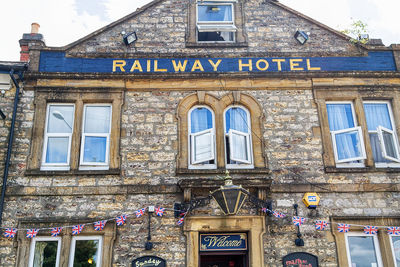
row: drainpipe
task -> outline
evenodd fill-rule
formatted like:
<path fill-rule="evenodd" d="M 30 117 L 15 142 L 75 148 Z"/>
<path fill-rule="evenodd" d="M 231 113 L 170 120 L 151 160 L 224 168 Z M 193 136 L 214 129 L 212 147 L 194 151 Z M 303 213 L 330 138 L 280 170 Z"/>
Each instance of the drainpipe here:
<path fill-rule="evenodd" d="M 3 179 L 1 195 L 0 202 L 0 226 L 2 226 L 2 220 L 4 204 L 6 190 L 7 184 L 8 172 L 9 168 L 13 142 L 14 134 L 15 123 L 17 110 L 17 106 L 19 99 L 19 93 L 20 89 L 19 85 L 14 76 L 14 69 L 11 69 L 11 70 L 9 74 L 12 80 L 16 87 L 14 102 L 13 112 L 11 125 L 9 137 L 6 158 L 5 162 Z M 19 76 L 22 81 L 22 79 L 21 74 L 19 72 Z"/>

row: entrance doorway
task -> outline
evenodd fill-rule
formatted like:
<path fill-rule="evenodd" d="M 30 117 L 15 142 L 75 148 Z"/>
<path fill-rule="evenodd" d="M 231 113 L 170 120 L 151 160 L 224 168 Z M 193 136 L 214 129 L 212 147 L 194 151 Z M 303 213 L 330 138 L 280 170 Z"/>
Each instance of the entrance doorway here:
<path fill-rule="evenodd" d="M 224 253 L 220 253 L 216 254 L 212 253 L 202 254 L 200 256 L 200 267 L 246 267 L 248 266 L 247 262 L 248 262 L 246 253 L 240 252 L 229 253 L 231 252 L 226 252 Z"/>

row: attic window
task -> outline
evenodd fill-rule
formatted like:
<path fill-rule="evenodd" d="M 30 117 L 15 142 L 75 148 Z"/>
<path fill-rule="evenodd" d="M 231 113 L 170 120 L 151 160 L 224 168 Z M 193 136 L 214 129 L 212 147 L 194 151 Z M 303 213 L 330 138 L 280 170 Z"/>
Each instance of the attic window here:
<path fill-rule="evenodd" d="M 232 2 L 198 2 L 197 5 L 197 42 L 235 42 L 235 33 L 237 29 L 234 22 L 234 7 Z"/>

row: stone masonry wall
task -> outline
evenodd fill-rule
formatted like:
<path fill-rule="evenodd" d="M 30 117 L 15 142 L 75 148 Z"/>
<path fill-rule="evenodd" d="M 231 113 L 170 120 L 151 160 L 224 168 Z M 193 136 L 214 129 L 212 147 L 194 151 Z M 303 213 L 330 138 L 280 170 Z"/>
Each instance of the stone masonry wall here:
<path fill-rule="evenodd" d="M 185 46 L 188 15 L 188 0 L 167 0 L 153 6 L 138 15 L 127 20 L 76 46 L 66 53 L 73 55 L 87 56 L 87 54 L 106 53 L 150 53 L 154 54 L 163 53 L 188 54 L 197 56 L 214 54 L 223 55 L 242 53 L 258 53 L 289 52 L 293 54 L 302 54 L 311 52 L 315 54 L 330 54 L 353 55 L 361 52 L 347 40 L 319 26 L 265 0 L 258 0 L 244 1 L 244 28 L 248 38 L 249 47 L 215 48 L 210 49 L 198 48 L 189 48 Z M 128 47 L 123 44 L 121 32 L 129 32 L 136 31 L 138 39 L 134 44 Z M 293 37 L 297 29 L 312 33 L 306 45 L 300 45 Z"/>
<path fill-rule="evenodd" d="M 180 179 L 191 177 L 175 175 L 177 149 L 178 145 L 178 126 L 176 116 L 177 104 L 186 96 L 195 92 L 188 91 L 126 92 L 122 114 L 121 151 L 121 175 L 49 176 L 25 176 L 24 174 L 29 148 L 34 109 L 33 100 L 35 94 L 31 91 L 23 91 L 18 110 L 18 119 L 8 186 L 10 192 L 6 199 L 3 218 L 5 226 L 16 226 L 20 220 L 41 219 L 76 221 L 93 221 L 104 218 L 111 218 L 122 213 L 131 213 L 137 209 L 152 204 L 172 208 L 174 202 L 182 202 L 183 193 L 177 188 L 165 194 L 166 186 L 175 186 Z M 333 184 L 348 183 L 378 183 L 399 182 L 399 176 L 392 173 L 328 174 L 323 171 L 321 138 L 314 129 L 319 127 L 317 112 L 311 90 L 272 90 L 270 91 L 250 91 L 242 92 L 255 97 L 264 110 L 263 133 L 265 151 L 274 184 L 283 183 L 325 182 Z M 388 216 L 394 213 L 399 204 L 399 194 L 390 192 L 382 193 L 341 193 L 327 192 L 320 194 L 322 201 L 317 218 L 326 219 L 333 215 L 341 216 L 352 215 Z M 185 267 L 185 239 L 180 228 L 175 225 L 176 221 L 170 209 L 164 218 L 153 218 L 152 235 L 155 248 L 152 252 L 166 259 L 171 267 Z M 139 219 L 129 219 L 127 226 L 118 228 L 114 252 L 114 266 L 127 266 L 133 258 L 147 254 L 143 249 L 147 234 L 147 217 Z M 267 218 L 268 231 L 264 238 L 265 260 L 266 266 L 280 266 L 282 256 L 297 249 L 293 244 L 295 237 L 295 227 L 286 219 Z M 316 233 L 309 223 L 303 230 L 307 251 L 318 255 L 321 260 L 321 266 L 336 266 L 335 244 L 329 232 Z M 300 202 L 303 194 L 287 193 L 272 193 L 271 197 L 275 208 L 288 214 L 293 214 L 292 204 L 296 203 L 300 204 L 299 215 L 308 217 L 308 211 Z M 9 267 L 14 266 L 17 248 L 13 241 L 0 237 L 0 266 Z M 198 210 L 192 214 L 221 215 L 220 211 L 213 201 L 209 206 Z M 258 212 L 250 204 L 246 204 L 241 213 L 254 215 Z M 126 186 L 137 188 L 144 186 L 140 192 L 127 193 L 122 189 Z M 220 96 L 229 93 L 225 91 L 219 92 L 208 92 Z M 236 173 L 233 178 L 248 177 Z M 212 179 L 214 175 L 201 175 Z M 154 186 L 155 190 L 150 190 L 150 186 Z"/>

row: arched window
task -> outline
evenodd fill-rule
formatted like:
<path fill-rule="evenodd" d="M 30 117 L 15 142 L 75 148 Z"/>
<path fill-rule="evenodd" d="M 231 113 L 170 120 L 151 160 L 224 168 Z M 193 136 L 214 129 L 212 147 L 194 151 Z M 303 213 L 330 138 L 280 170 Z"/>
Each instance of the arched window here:
<path fill-rule="evenodd" d="M 189 168 L 195 169 L 208 168 L 216 168 L 215 137 L 215 123 L 214 114 L 212 110 L 205 106 L 194 106 L 189 112 L 188 121 L 189 119 L 188 126 L 189 135 L 188 142 L 189 142 L 188 146 L 190 151 L 189 156 Z"/>
<path fill-rule="evenodd" d="M 227 168 L 246 168 L 253 167 L 253 163 L 251 133 L 251 124 L 250 115 L 247 109 L 241 106 L 230 106 L 225 110 L 224 115 L 225 151 L 226 159 L 226 164 Z"/>

